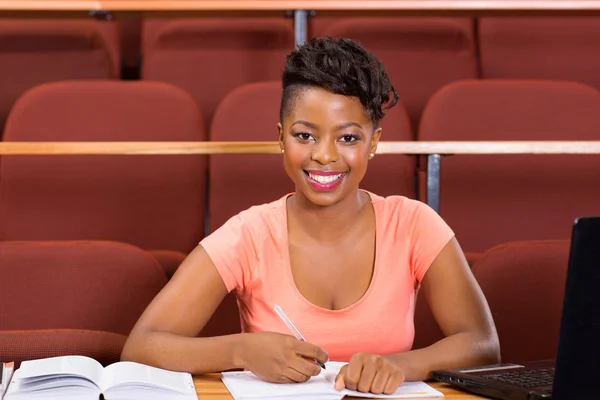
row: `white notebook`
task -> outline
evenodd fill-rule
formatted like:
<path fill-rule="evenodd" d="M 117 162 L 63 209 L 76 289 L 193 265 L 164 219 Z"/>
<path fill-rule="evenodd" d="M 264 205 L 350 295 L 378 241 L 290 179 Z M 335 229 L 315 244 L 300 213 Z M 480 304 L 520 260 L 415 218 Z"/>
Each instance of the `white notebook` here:
<path fill-rule="evenodd" d="M 348 390 L 337 391 L 334 387 L 334 381 L 340 369 L 345 363 L 329 362 L 326 366 L 326 370 L 319 375 L 303 383 L 279 384 L 265 382 L 249 371 L 223 372 L 220 377 L 235 400 L 263 399 L 268 400 L 300 400 L 307 399 L 338 400 L 346 396 L 351 396 L 367 398 L 389 398 L 408 399 L 445 397 L 442 393 L 423 382 L 404 382 L 393 395 L 379 395 Z"/>
<path fill-rule="evenodd" d="M 22 362 L 20 367 L 14 374 L 8 387 L 4 400 L 34 399 L 66 399 L 97 400 L 101 398 L 108 400 L 130 399 L 167 400 L 173 399 L 190 400 L 198 400 L 191 375 L 187 373 L 169 371 L 132 362 L 118 362 L 103 368 L 101 364 L 94 359 L 82 356 L 63 356 Z"/>

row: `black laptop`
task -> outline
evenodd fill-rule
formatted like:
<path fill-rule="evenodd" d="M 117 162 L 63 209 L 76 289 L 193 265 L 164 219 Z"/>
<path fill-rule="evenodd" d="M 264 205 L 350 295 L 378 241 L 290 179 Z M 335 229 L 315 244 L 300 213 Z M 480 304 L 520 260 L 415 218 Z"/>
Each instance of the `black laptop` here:
<path fill-rule="evenodd" d="M 450 383 L 468 391 L 499 399 L 524 400 L 540 399 L 569 400 L 600 399 L 600 217 L 581 217 L 574 222 L 562 314 L 558 349 L 556 360 L 549 360 L 516 364 L 507 363 L 459 369 L 433 371 L 433 378 L 440 381 Z M 545 334 L 540 330 L 539 335 Z"/>

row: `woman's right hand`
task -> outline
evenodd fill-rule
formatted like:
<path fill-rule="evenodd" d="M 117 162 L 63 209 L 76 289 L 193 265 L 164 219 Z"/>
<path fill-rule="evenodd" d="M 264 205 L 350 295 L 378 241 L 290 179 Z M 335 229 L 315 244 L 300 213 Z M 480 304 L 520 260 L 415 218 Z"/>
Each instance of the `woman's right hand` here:
<path fill-rule="evenodd" d="M 242 334 L 241 359 L 244 368 L 251 371 L 261 379 L 268 382 L 279 383 L 304 382 L 320 373 L 321 368 L 314 360 L 324 363 L 328 361 L 328 355 L 324 350 L 313 344 L 301 341 L 289 335 L 270 332 L 252 333 Z"/>

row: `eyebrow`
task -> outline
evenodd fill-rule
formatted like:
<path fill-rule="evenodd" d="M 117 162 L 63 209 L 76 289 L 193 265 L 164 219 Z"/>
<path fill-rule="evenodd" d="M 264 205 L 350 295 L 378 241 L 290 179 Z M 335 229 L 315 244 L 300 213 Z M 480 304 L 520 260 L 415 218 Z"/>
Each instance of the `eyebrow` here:
<path fill-rule="evenodd" d="M 355 122 L 349 121 L 351 122 L 347 122 L 339 124 L 334 127 L 334 130 L 338 131 L 353 126 L 360 128 L 362 131 L 363 127 L 361 125 Z M 291 127 L 298 124 L 304 125 L 312 129 L 318 129 L 318 125 L 315 124 L 304 120 L 298 120 L 294 122 L 293 122 L 290 127 Z"/>

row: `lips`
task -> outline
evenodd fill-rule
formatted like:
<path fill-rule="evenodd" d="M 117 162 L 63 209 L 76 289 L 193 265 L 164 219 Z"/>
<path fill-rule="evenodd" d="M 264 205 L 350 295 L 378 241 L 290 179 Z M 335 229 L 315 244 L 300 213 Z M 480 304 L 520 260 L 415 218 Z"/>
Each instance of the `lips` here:
<path fill-rule="evenodd" d="M 341 184 L 344 178 L 347 174 L 346 172 L 332 171 L 305 171 L 305 174 L 309 183 L 314 188 L 321 191 L 328 191 L 334 189 Z"/>

